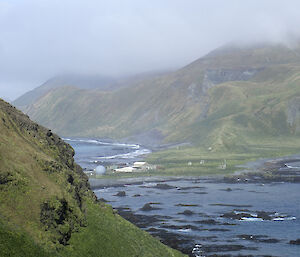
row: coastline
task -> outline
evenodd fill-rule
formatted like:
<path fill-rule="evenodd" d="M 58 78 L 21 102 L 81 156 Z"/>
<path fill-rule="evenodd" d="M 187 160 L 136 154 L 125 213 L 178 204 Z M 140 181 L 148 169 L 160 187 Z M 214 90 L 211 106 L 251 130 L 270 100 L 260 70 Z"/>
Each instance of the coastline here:
<path fill-rule="evenodd" d="M 89 180 L 92 190 L 108 187 L 117 187 L 126 185 L 141 184 L 145 182 L 154 182 L 158 183 L 162 182 L 182 180 L 191 180 L 200 179 L 207 182 L 208 181 L 223 183 L 251 183 L 286 182 L 300 182 L 300 169 L 294 169 L 289 171 L 286 167 L 286 163 L 300 162 L 300 154 L 297 154 L 278 158 L 265 158 L 250 162 L 237 166 L 238 170 L 231 174 L 219 174 L 192 176 L 188 175 L 184 176 L 185 175 L 176 176 L 172 175 L 168 176 L 168 175 L 143 176 L 124 178 L 90 178 Z M 290 176 L 285 176 L 286 173 Z"/>
<path fill-rule="evenodd" d="M 91 187 L 92 190 L 108 187 L 117 187 L 127 185 L 135 185 L 142 184 L 145 182 L 152 183 L 150 182 L 157 183 L 169 181 L 176 181 L 184 179 L 187 180 L 192 180 L 200 178 L 200 175 L 199 177 L 191 176 L 143 176 L 141 177 L 124 178 L 114 179 L 110 179 L 102 178 L 104 179 L 98 178 L 100 179 L 90 178 L 89 180 Z M 201 177 L 201 179 L 211 179 L 211 177 L 205 176 Z"/>

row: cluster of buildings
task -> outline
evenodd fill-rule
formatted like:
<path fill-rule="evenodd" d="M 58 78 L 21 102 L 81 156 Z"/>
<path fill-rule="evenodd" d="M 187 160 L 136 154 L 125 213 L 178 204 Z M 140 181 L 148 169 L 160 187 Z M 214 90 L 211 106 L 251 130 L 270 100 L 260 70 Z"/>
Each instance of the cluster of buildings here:
<path fill-rule="evenodd" d="M 85 172 L 90 176 L 97 175 L 103 175 L 107 173 L 108 170 L 108 172 L 117 173 L 123 173 L 140 172 L 149 171 L 157 169 L 156 165 L 152 165 L 147 163 L 148 162 L 137 161 L 130 165 L 128 163 L 116 165 L 105 167 L 101 165 L 98 166 L 92 171 Z"/>
<path fill-rule="evenodd" d="M 113 171 L 111 172 L 128 172 L 126 173 L 135 172 L 144 171 L 148 171 L 156 169 L 156 165 L 151 165 L 146 162 L 138 161 L 136 162 L 134 162 L 133 165 L 129 166 L 126 165 L 124 166 L 121 165 L 117 167 L 111 167 L 109 168 Z"/>

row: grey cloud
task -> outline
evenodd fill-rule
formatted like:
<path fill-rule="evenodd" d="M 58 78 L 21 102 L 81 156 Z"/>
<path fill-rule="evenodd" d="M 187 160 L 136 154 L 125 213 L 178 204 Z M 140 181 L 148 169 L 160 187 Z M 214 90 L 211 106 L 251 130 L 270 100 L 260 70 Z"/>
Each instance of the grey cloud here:
<path fill-rule="evenodd" d="M 300 8 L 300 1 L 252 0 L 212 0 L 208 1 L 192 0 L 114 0 L 108 1 L 84 0 L 0 0 L 0 95 L 13 98 L 36 86 L 56 74 L 66 72 L 92 73 L 117 76 L 153 70 L 176 68 L 183 66 L 213 49 L 230 41 L 253 42 L 266 41 L 287 43 L 298 38 L 299 34 L 300 16 L 297 12 Z"/>

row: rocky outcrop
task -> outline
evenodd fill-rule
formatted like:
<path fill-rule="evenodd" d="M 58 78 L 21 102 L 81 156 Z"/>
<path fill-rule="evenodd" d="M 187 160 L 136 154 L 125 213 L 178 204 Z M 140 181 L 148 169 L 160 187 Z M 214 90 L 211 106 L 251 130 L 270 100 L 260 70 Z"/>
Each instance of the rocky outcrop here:
<path fill-rule="evenodd" d="M 51 231 L 53 236 L 52 235 L 52 240 L 54 243 L 58 243 L 62 245 L 66 245 L 71 237 L 72 233 L 76 231 L 85 224 L 85 219 L 83 214 L 73 206 L 70 205 L 68 201 L 64 198 L 57 198 L 45 201 L 41 206 L 40 220 L 44 227 L 46 231 Z"/>
<path fill-rule="evenodd" d="M 245 81 L 249 80 L 254 77 L 257 73 L 263 71 L 264 67 L 260 68 L 250 68 L 230 69 L 210 69 L 206 70 L 206 78 L 214 84 L 218 84 L 230 81 Z"/>
<path fill-rule="evenodd" d="M 227 69 L 223 68 L 215 69 L 209 69 L 205 70 L 203 76 L 202 83 L 197 84 L 196 82 L 192 83 L 188 86 L 188 99 L 192 99 L 194 100 L 198 99 L 203 101 L 205 96 L 206 96 L 209 89 L 216 85 L 227 82 L 232 81 L 246 81 L 251 79 L 258 73 L 264 70 L 262 66 L 261 68 L 245 68 Z"/>
<path fill-rule="evenodd" d="M 152 207 L 154 206 L 150 205 L 154 203 L 147 203 L 139 210 L 144 211 L 148 211 L 157 210 L 161 208 Z"/>
<path fill-rule="evenodd" d="M 295 97 L 289 101 L 287 108 L 287 122 L 291 127 L 294 133 L 299 133 L 300 131 L 300 97 Z"/>
<path fill-rule="evenodd" d="M 0 99 L 0 217 L 0 256 L 42 256 L 46 257 L 55 256 L 103 256 L 107 257 L 116 256 L 181 256 L 181 254 L 165 246 L 155 239 L 124 220 L 109 206 L 102 201 L 96 201 L 96 197 L 90 189 L 87 178 L 80 167 L 73 160 L 74 150 L 60 138 L 49 130 L 29 120 L 29 118 L 13 107 Z M 144 253 L 140 252 L 134 245 L 143 245 Z M 120 252 L 120 248 L 125 250 Z"/>
<path fill-rule="evenodd" d="M 298 245 L 300 245 L 300 238 L 295 240 L 290 240 L 289 244 Z"/>
<path fill-rule="evenodd" d="M 43 176 L 43 183 L 47 184 L 46 179 L 55 180 L 58 187 L 62 188 L 64 197 L 53 196 L 49 195 L 47 199 L 38 199 L 42 201 L 39 207 L 40 213 L 40 221 L 43 228 L 50 233 L 52 242 L 59 248 L 59 245 L 66 245 L 71 237 L 72 233 L 76 232 L 80 226 L 85 226 L 85 209 L 83 206 L 84 198 L 87 197 L 95 200 L 96 198 L 90 188 L 87 177 L 79 166 L 75 163 L 73 158 L 74 154 L 73 148 L 67 144 L 59 137 L 50 130 L 31 121 L 27 115 L 25 115 L 14 107 L 0 99 L 0 109 L 2 132 L 10 134 L 22 139 L 23 145 L 15 145 L 19 148 L 26 145 L 30 145 L 35 153 L 32 158 L 32 154 L 27 155 L 26 160 L 33 166 L 37 165 L 40 170 L 34 171 L 36 176 Z M 19 190 L 26 192 L 26 190 L 31 190 L 31 179 L 21 170 L 13 170 L 7 171 L 0 168 L 0 183 L 1 189 L 9 191 L 11 187 L 14 187 L 14 191 Z M 48 192 L 46 186 L 40 185 L 43 191 Z"/>
<path fill-rule="evenodd" d="M 115 196 L 121 197 L 125 197 L 126 196 L 126 192 L 124 191 L 119 191 Z"/>

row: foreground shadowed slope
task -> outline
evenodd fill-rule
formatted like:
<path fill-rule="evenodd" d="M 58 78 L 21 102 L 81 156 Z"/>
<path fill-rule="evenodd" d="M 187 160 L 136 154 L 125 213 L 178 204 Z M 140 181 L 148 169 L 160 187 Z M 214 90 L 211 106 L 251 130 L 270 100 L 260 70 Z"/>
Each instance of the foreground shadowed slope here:
<path fill-rule="evenodd" d="M 93 193 L 90 189 L 87 178 L 73 159 L 74 152 L 72 148 L 49 130 L 34 123 L 26 116 L 12 106 L 0 99 L 0 218 L 0 256 L 101 256 L 105 257 L 114 256 L 158 256 L 182 256 L 179 252 L 172 250 L 115 214 L 110 206 L 98 203 Z"/>

